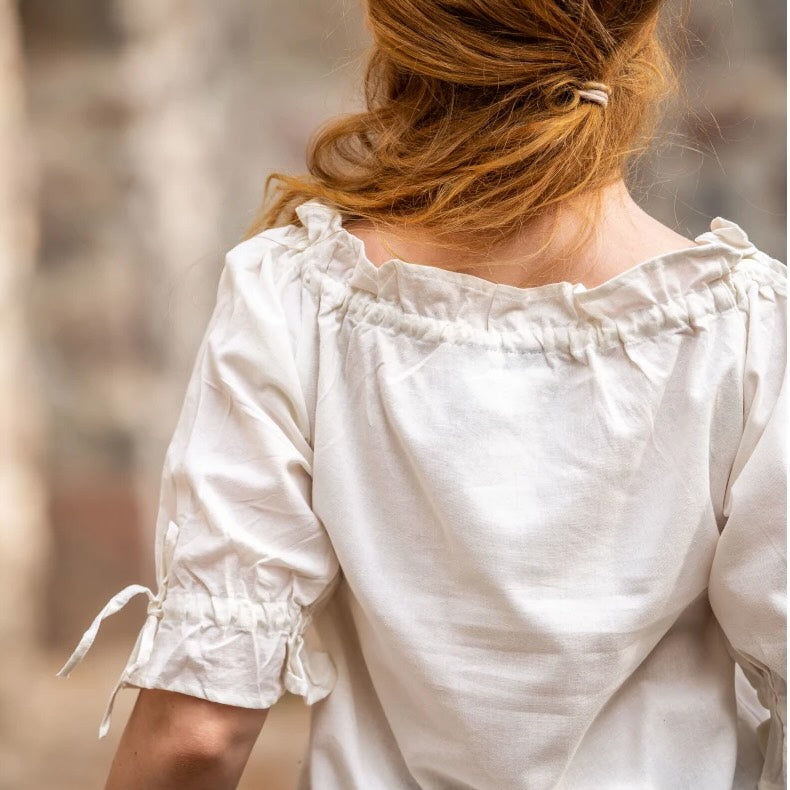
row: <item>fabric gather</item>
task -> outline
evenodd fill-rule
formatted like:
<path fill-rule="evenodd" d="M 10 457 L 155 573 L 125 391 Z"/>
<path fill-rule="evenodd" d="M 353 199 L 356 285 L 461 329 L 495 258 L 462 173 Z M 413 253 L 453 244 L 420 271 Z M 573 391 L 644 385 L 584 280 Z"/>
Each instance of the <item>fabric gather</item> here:
<path fill-rule="evenodd" d="M 163 688 L 195 696 L 203 696 L 207 676 L 217 681 L 214 688 L 222 688 L 225 669 L 239 663 L 238 655 L 247 655 L 255 665 L 245 677 L 255 678 L 255 683 L 239 686 L 237 674 L 233 676 L 218 697 L 210 691 L 205 697 L 218 702 L 246 707 L 269 708 L 285 691 L 304 697 L 308 705 L 326 696 L 335 682 L 334 666 L 324 653 L 307 649 L 304 634 L 311 621 L 311 615 L 288 601 L 262 602 L 191 593 L 168 593 L 168 572 L 171 566 L 178 530 L 174 522 L 169 522 L 162 547 L 163 557 L 157 595 L 144 585 L 132 584 L 115 594 L 95 617 L 57 677 L 68 677 L 89 651 L 104 619 L 119 611 L 135 596 L 145 593 L 149 598 L 147 616 L 125 666 L 109 697 L 99 728 L 98 737 L 103 739 L 109 731 L 114 703 L 119 691 L 124 687 Z M 206 649 L 195 654 L 194 646 L 199 636 Z"/>
<path fill-rule="evenodd" d="M 563 281 L 526 289 L 500 284 L 458 271 L 395 260 L 376 266 L 366 258 L 363 241 L 344 229 L 339 211 L 318 201 L 308 201 L 296 209 L 303 226 L 278 229 L 282 243 L 309 253 L 301 256 L 302 278 L 309 291 L 351 320 L 373 324 L 430 344 L 449 343 L 477 345 L 512 353 L 558 354 L 586 363 L 589 349 L 601 350 L 642 341 L 664 331 L 700 332 L 720 313 L 746 306 L 748 292 L 755 284 L 765 294 L 787 288 L 780 264 L 760 254 L 737 224 L 716 217 L 709 231 L 697 237 L 696 246 L 648 259 L 594 288 Z"/>

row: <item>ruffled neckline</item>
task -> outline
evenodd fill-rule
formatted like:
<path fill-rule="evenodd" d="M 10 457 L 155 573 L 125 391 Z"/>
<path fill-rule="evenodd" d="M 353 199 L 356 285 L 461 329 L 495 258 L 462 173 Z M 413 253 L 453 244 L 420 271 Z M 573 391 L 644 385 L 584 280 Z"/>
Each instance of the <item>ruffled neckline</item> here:
<path fill-rule="evenodd" d="M 300 257 L 305 267 L 327 279 L 338 300 L 360 302 L 351 309 L 377 321 L 390 321 L 394 327 L 410 326 L 410 331 L 458 337 L 471 333 L 481 342 L 497 344 L 508 342 L 523 346 L 517 335 L 531 335 L 550 336 L 609 331 L 631 336 L 655 332 L 662 324 L 689 325 L 702 321 L 707 314 L 736 306 L 736 295 L 732 275 L 737 268 L 746 270 L 744 276 L 776 284 L 781 265 L 759 252 L 738 224 L 718 216 L 711 222 L 710 230 L 695 237 L 696 246 L 661 254 L 641 262 L 594 287 L 564 281 L 523 288 L 494 282 L 470 274 L 393 258 L 377 266 L 367 258 L 363 241 L 344 227 L 341 211 L 320 201 L 311 199 L 295 209 L 301 224 L 284 228 L 280 241 L 311 254 Z M 752 259 L 755 265 L 738 266 L 743 259 Z M 486 338 L 480 332 L 496 336 Z"/>

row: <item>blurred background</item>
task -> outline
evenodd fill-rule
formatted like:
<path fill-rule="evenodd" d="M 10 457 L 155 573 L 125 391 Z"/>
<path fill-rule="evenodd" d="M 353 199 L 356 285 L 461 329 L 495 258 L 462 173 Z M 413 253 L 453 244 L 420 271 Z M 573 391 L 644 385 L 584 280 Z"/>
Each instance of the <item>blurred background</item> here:
<path fill-rule="evenodd" d="M 139 597 L 104 624 L 93 650 L 68 680 L 54 677 L 103 603 L 128 583 L 153 584 L 153 527 L 164 452 L 181 403 L 189 369 L 211 307 L 224 253 L 239 241 L 259 202 L 265 177 L 273 169 L 302 171 L 307 138 L 321 120 L 360 106 L 359 85 L 367 42 L 358 0 L 225 1 L 212 3 L 170 0 L 0 0 L 0 436 L 0 575 L 4 597 L 0 615 L 0 790 L 101 788 L 137 691 L 119 693 L 108 738 L 97 740 L 97 730 L 107 699 L 144 620 L 147 599 Z M 777 0 L 692 0 L 689 22 L 690 48 L 682 76 L 684 94 L 639 170 L 635 194 L 648 211 L 689 237 L 703 233 L 717 214 L 739 223 L 762 250 L 786 261 L 786 4 Z M 292 788 L 305 746 L 310 709 L 288 696 L 271 712 L 240 785 L 241 790 Z"/>

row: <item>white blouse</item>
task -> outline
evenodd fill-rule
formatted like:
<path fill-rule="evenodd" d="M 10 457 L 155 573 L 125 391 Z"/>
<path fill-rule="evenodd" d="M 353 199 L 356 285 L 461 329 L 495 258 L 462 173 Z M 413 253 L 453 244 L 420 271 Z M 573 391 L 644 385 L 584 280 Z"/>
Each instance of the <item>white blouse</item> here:
<path fill-rule="evenodd" d="M 313 705 L 310 747 L 299 787 L 317 790 L 549 790 L 721 790 L 786 787 L 786 569 L 787 267 L 757 250 L 738 225 L 717 217 L 695 246 L 644 261 L 594 288 L 563 282 L 522 289 L 465 274 L 393 259 L 377 268 L 334 208 L 311 200 L 297 209 L 301 224 L 267 230 L 231 249 L 164 465 L 155 551 L 158 589 L 133 584 L 117 594 L 97 616 L 60 675 L 67 675 L 88 650 L 102 620 L 140 592 L 149 596 L 148 615 L 99 728 L 106 734 L 115 693 L 124 686 L 165 689 L 235 706 L 269 708 L 288 690 Z"/>

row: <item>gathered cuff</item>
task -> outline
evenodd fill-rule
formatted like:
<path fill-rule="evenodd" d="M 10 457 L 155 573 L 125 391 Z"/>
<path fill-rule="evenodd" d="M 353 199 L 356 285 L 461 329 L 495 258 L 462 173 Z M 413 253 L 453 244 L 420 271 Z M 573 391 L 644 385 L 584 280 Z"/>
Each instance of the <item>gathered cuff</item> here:
<path fill-rule="evenodd" d="M 224 704 L 252 708 L 270 708 L 286 691 L 304 697 L 308 705 L 326 696 L 334 685 L 335 673 L 331 660 L 306 633 L 311 622 L 310 613 L 288 601 L 258 602 L 212 596 L 171 594 L 165 601 L 151 649 L 142 660 L 130 661 L 124 681 L 126 685 L 174 690 Z"/>
<path fill-rule="evenodd" d="M 312 607 L 301 607 L 290 600 L 265 602 L 175 591 L 167 595 L 167 579 L 165 575 L 156 595 L 147 587 L 132 584 L 114 595 L 98 614 L 57 676 L 67 678 L 88 652 L 104 619 L 120 610 L 136 595 L 145 593 L 149 598 L 147 615 L 125 667 L 110 695 L 99 729 L 98 738 L 104 738 L 109 730 L 113 705 L 118 691 L 127 687 L 169 690 L 227 705 L 261 709 L 271 707 L 286 691 L 303 697 L 309 705 L 328 695 L 335 683 L 336 671 L 330 657 L 322 651 L 315 635 L 309 630 Z M 165 557 L 170 556 L 177 529 L 174 524 L 165 537 Z"/>

